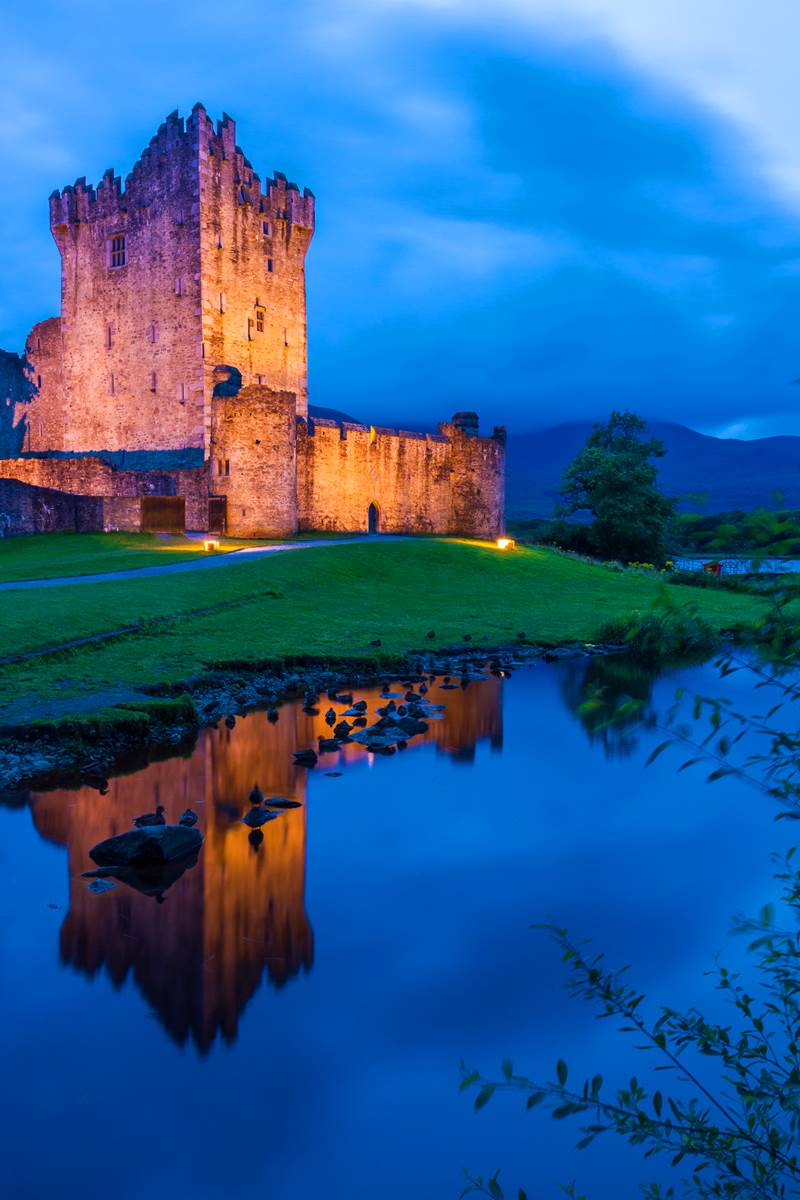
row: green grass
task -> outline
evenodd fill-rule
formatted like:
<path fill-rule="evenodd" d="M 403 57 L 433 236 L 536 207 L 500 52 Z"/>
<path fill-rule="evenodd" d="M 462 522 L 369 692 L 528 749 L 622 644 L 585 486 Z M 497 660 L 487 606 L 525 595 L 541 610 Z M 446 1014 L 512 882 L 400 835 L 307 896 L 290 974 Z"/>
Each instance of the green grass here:
<path fill-rule="evenodd" d="M 132 569 L 189 560 L 205 554 L 200 541 L 182 536 L 159 535 L 150 533 L 50 533 L 0 539 L 0 582 L 14 582 L 70 576 L 77 576 Z M 242 547 L 271 544 L 268 540 L 250 541 L 220 537 L 219 553 L 226 553 Z M 317 538 L 326 536 L 300 534 L 298 539 Z"/>
<path fill-rule="evenodd" d="M 658 578 L 594 566 L 542 549 L 522 548 L 506 554 L 484 544 L 421 538 L 413 541 L 347 545 L 278 554 L 204 571 L 132 580 L 0 593 L 0 626 L 5 634 L 2 654 L 24 653 L 142 621 L 155 621 L 132 634 L 63 655 L 41 657 L 0 668 L 0 710 L 4 720 L 53 701 L 150 684 L 180 682 L 225 661 L 253 661 L 290 656 L 372 656 L 457 643 L 469 632 L 476 642 L 485 633 L 491 645 L 513 642 L 521 630 L 533 641 L 551 644 L 591 640 L 609 620 L 649 609 L 659 590 Z M 675 599 L 694 606 L 714 626 L 724 629 L 752 622 L 764 605 L 752 596 L 671 586 Z M 431 627 L 438 633 L 435 642 L 424 637 Z M 380 651 L 369 645 L 379 637 Z"/>

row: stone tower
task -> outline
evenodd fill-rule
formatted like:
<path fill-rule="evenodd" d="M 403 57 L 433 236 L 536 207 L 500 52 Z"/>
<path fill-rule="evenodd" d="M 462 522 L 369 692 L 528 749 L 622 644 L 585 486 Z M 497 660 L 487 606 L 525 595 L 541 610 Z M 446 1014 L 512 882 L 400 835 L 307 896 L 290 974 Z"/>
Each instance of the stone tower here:
<path fill-rule="evenodd" d="M 31 412 L 27 450 L 175 450 L 191 447 L 209 455 L 215 368 L 225 364 L 241 373 L 243 383 L 295 394 L 298 416 L 307 412 L 307 364 L 305 258 L 314 228 L 314 198 L 278 173 L 263 185 L 236 142 L 234 122 L 226 114 L 216 127 L 199 104 L 186 121 L 173 112 L 160 128 L 124 183 L 109 170 L 95 190 L 82 179 L 50 197 L 50 224 L 62 258 L 62 314 L 54 345 L 52 328 L 44 342 L 37 326 L 26 349 L 34 382 L 42 378 Z M 45 371 L 37 359 L 38 347 L 48 351 Z"/>

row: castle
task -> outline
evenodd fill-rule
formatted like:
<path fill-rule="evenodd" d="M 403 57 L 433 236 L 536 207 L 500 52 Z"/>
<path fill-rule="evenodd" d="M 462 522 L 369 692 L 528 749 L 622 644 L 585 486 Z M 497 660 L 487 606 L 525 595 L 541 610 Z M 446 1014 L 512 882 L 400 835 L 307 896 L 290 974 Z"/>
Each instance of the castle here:
<path fill-rule="evenodd" d="M 496 536 L 503 526 L 505 430 L 481 438 L 476 413 L 458 413 L 435 434 L 388 429 L 318 416 L 308 404 L 305 258 L 314 232 L 315 197 L 277 173 L 263 184 L 236 142 L 234 122 L 226 115 L 215 125 L 199 103 L 185 121 L 175 112 L 168 116 L 124 182 L 109 169 L 96 189 L 81 179 L 50 196 L 50 225 L 61 256 L 61 315 L 34 326 L 22 357 L 0 352 L 0 534 L 49 529 L 205 530 L 243 537 L 282 537 L 303 530 L 368 531 Z"/>

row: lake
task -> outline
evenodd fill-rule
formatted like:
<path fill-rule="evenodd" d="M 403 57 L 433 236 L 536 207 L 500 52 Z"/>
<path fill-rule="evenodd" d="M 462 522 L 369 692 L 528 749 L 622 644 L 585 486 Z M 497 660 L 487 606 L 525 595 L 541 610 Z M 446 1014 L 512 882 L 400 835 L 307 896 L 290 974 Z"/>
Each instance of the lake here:
<path fill-rule="evenodd" d="M 582 1002 L 568 998 L 557 950 L 531 923 L 553 918 L 606 951 L 610 962 L 635 964 L 631 977 L 660 1002 L 722 1012 L 707 971 L 721 946 L 735 963 L 743 951 L 727 937 L 734 910 L 754 910 L 775 894 L 768 854 L 789 844 L 791 822 L 773 823 L 769 802 L 737 780 L 707 785 L 698 767 L 677 775 L 673 750 L 644 767 L 648 753 L 664 736 L 654 725 L 679 686 L 750 702 L 744 676 L 721 682 L 711 665 L 656 677 L 614 659 L 593 658 L 538 665 L 452 691 L 432 684 L 429 699 L 448 707 L 403 753 L 374 757 L 352 744 L 308 770 L 292 766 L 292 751 L 329 732 L 323 718 L 286 703 L 274 725 L 261 712 L 201 733 L 193 752 L 113 779 L 106 796 L 91 788 L 0 795 L 0 1000 L 3 1077 L 3 1195 L 11 1200 L 113 1195 L 115 1200 L 320 1198 L 445 1200 L 460 1195 L 463 1166 L 484 1174 L 502 1166 L 501 1181 L 546 1200 L 572 1178 L 595 1200 L 638 1197 L 637 1183 L 664 1178 L 665 1166 L 612 1139 L 576 1153 L 577 1125 L 524 1111 L 519 1097 L 500 1094 L 480 1113 L 457 1090 L 460 1060 L 496 1075 L 505 1055 L 530 1075 L 552 1079 L 557 1057 L 567 1058 L 573 1077 L 601 1072 L 610 1084 L 647 1076 L 647 1061 Z M 198 861 L 159 898 L 120 884 L 99 896 L 88 891 L 89 848 L 161 802 L 173 821 L 188 804 L 198 812 L 205 841 Z M 577 708 L 598 683 L 611 695 L 636 694 L 643 702 L 643 721 L 605 731 Z M 255 782 L 266 792 L 303 803 L 268 824 L 257 850 L 240 820 Z M 373 710 L 384 701 L 375 689 L 356 693 Z"/>

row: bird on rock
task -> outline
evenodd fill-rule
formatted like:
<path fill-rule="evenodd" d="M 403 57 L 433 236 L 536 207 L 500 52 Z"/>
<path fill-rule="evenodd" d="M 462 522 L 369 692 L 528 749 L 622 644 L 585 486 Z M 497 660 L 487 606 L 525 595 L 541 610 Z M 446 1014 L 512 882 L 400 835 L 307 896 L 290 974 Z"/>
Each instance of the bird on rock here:
<path fill-rule="evenodd" d="M 252 804 L 262 804 L 264 800 L 264 794 L 257 783 L 255 784 L 249 795 L 249 802 Z"/>
<path fill-rule="evenodd" d="M 166 824 L 164 816 L 165 810 L 164 806 L 159 804 L 156 808 L 155 812 L 143 814 L 133 819 L 133 824 L 138 827 L 146 827 Z"/>
<path fill-rule="evenodd" d="M 332 727 L 336 723 L 337 719 L 337 714 L 333 708 L 329 708 L 325 715 L 325 721 L 328 725 Z"/>
<path fill-rule="evenodd" d="M 181 815 L 178 823 L 183 826 L 192 827 L 198 822 L 198 814 L 188 807 Z"/>

